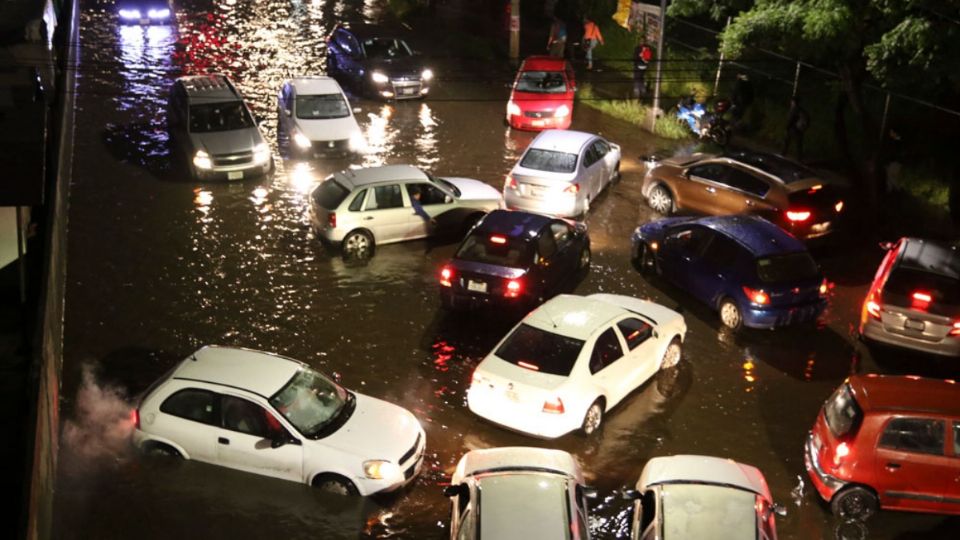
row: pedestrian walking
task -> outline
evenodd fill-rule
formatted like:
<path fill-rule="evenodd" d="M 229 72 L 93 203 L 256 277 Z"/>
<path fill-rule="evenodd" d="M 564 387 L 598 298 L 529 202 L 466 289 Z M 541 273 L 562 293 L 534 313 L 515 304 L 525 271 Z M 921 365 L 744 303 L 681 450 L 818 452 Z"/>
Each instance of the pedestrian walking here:
<path fill-rule="evenodd" d="M 551 25 L 547 48 L 550 56 L 557 57 L 564 57 L 567 38 L 567 30 L 566 23 L 560 18 L 555 16 Z"/>
<path fill-rule="evenodd" d="M 793 96 L 791 99 L 791 104 L 788 115 L 786 131 L 786 135 L 781 154 L 787 156 L 789 148 L 792 142 L 796 141 L 797 151 L 797 157 L 798 161 L 802 161 L 803 147 L 803 135 L 809 125 L 809 114 L 800 104 L 798 96 Z"/>
<path fill-rule="evenodd" d="M 634 99 L 640 100 L 646 96 L 646 88 L 645 77 L 648 65 L 652 58 L 652 50 L 646 42 L 639 42 L 635 48 L 633 57 L 634 63 L 634 70 L 633 74 L 634 78 L 633 95 Z"/>
<path fill-rule="evenodd" d="M 586 55 L 587 65 L 587 70 L 593 70 L 593 51 L 598 45 L 604 45 L 604 40 L 599 28 L 591 19 L 584 17 L 584 29 L 583 38 Z"/>

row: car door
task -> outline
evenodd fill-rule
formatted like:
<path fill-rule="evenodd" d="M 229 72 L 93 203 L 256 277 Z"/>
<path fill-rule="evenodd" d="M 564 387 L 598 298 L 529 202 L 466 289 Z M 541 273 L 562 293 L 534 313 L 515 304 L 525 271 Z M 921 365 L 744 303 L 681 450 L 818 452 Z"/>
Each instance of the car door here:
<path fill-rule="evenodd" d="M 752 261 L 752 257 L 735 241 L 722 234 L 712 233 L 712 240 L 705 246 L 697 269 L 695 278 L 690 281 L 689 285 L 690 291 L 710 305 L 715 305 L 721 296 L 737 289 L 741 284 L 736 281 L 747 272 L 743 268 L 745 261 Z"/>
<path fill-rule="evenodd" d="M 216 463 L 215 439 L 219 430 L 219 394 L 204 389 L 186 388 L 177 391 L 165 399 L 160 408 L 161 414 L 154 421 L 151 431 L 181 446 L 191 459 L 211 463 Z"/>
<path fill-rule="evenodd" d="M 614 154 L 609 144 L 601 138 L 594 142 L 596 150 L 601 168 L 599 180 L 601 181 L 600 191 L 606 188 L 612 181 L 616 164 Z"/>
<path fill-rule="evenodd" d="M 545 226 L 540 231 L 536 239 L 536 252 L 535 261 L 536 271 L 535 276 L 540 295 L 546 296 L 552 291 L 556 290 L 564 274 L 564 265 L 562 260 L 558 255 L 558 246 L 549 226 Z"/>
<path fill-rule="evenodd" d="M 713 235 L 707 228 L 695 225 L 672 228 L 664 238 L 659 253 L 658 261 L 662 274 L 676 284 L 684 288 L 690 288 L 696 281 L 700 257 Z"/>
<path fill-rule="evenodd" d="M 919 511 L 939 512 L 944 509 L 943 495 L 948 473 L 954 458 L 945 455 L 945 422 L 940 418 L 898 416 L 888 419 L 881 432 L 875 454 L 875 482 L 873 486 L 879 494 L 883 504 L 898 508 Z"/>
<path fill-rule="evenodd" d="M 275 415 L 253 401 L 232 395 L 221 395 L 221 429 L 217 439 L 217 459 L 219 464 L 240 470 L 293 481 L 302 481 L 303 444 L 289 442 L 277 447 L 272 444 L 273 440 L 296 441 L 285 429 Z"/>
<path fill-rule="evenodd" d="M 600 172 L 601 168 L 600 159 L 594 143 L 587 145 L 580 159 L 581 165 L 580 183 L 583 196 L 588 197 L 591 201 L 595 199 L 600 190 Z"/>
<path fill-rule="evenodd" d="M 718 191 L 722 191 L 723 186 L 722 182 L 729 169 L 721 162 L 706 162 L 691 167 L 682 174 L 687 181 L 680 181 L 676 183 L 678 203 L 678 207 L 706 214 L 714 214 L 717 207 Z"/>
<path fill-rule="evenodd" d="M 549 231 L 552 236 L 557 247 L 557 251 L 555 257 L 560 268 L 559 270 L 561 281 L 564 281 L 573 275 L 577 271 L 579 263 L 580 252 L 574 229 L 566 222 L 559 220 L 552 220 L 549 225 Z"/>
<path fill-rule="evenodd" d="M 447 223 L 443 216 L 447 212 L 456 206 L 453 196 L 447 193 L 431 183 L 423 182 L 412 182 L 405 185 L 405 204 L 409 209 L 406 228 L 404 232 L 404 239 L 408 240 L 426 237 L 439 228 L 459 225 L 452 223 Z M 437 227 L 431 226 L 429 222 L 414 212 L 412 202 L 415 191 L 420 193 L 420 205 L 427 214 L 438 221 Z"/>
<path fill-rule="evenodd" d="M 656 333 L 651 323 L 635 316 L 628 316 L 617 322 L 615 326 L 622 340 L 626 345 L 626 354 L 622 362 L 626 363 L 627 375 L 627 393 L 640 386 L 658 371 L 662 357 L 658 350 L 659 341 L 655 335 Z"/>
<path fill-rule="evenodd" d="M 593 383 L 598 387 L 606 398 L 608 410 L 617 404 L 631 389 L 630 375 L 631 367 L 629 362 L 624 360 L 623 344 L 619 335 L 611 325 L 599 334 L 594 342 L 589 362 L 589 369 Z"/>
<path fill-rule="evenodd" d="M 729 166 L 727 173 L 722 181 L 726 188 L 718 198 L 718 207 L 722 209 L 724 214 L 757 213 L 763 213 L 777 209 L 765 198 L 771 187 L 767 181 L 746 170 L 733 166 Z"/>
<path fill-rule="evenodd" d="M 401 185 L 397 183 L 376 186 L 369 190 L 360 219 L 361 226 L 373 232 L 376 242 L 380 244 L 402 240 L 407 227 L 410 209 L 405 203 L 401 189 Z"/>

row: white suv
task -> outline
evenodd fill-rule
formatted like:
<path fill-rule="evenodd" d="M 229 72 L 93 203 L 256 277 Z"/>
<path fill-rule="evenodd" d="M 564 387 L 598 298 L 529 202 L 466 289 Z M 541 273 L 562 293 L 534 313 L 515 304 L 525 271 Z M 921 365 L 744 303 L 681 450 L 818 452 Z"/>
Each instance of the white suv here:
<path fill-rule="evenodd" d="M 135 412 L 134 444 L 145 452 L 172 455 L 307 484 L 335 493 L 367 495 L 396 489 L 411 481 L 421 469 L 425 446 L 425 434 L 418 420 L 407 410 L 381 400 L 348 391 L 303 363 L 273 354 L 239 348 L 207 346 L 195 352 L 148 389 Z"/>
<path fill-rule="evenodd" d="M 284 81 L 278 96 L 278 138 L 288 141 L 290 150 L 297 155 L 314 156 L 341 156 L 366 150 L 366 142 L 346 96 L 336 80 L 329 77 L 305 77 Z"/>

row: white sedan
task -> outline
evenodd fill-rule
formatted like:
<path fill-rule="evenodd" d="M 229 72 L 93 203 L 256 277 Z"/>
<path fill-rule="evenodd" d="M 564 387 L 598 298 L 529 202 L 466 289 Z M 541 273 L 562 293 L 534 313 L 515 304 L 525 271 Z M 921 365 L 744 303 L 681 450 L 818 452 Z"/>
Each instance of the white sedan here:
<path fill-rule="evenodd" d="M 475 369 L 467 396 L 469 409 L 476 414 L 497 424 L 541 438 L 555 438 L 577 429 L 589 436 L 601 426 L 605 413 L 661 369 L 674 366 L 679 362 L 686 325 L 680 313 L 654 303 L 620 295 L 596 294 L 591 296 L 559 295 L 526 316 Z"/>
<path fill-rule="evenodd" d="M 619 146 L 597 135 L 572 130 L 545 130 L 534 139 L 506 178 L 503 193 L 508 208 L 566 217 L 586 215 L 591 204 L 603 190 L 619 177 L 621 151 Z"/>
<path fill-rule="evenodd" d="M 182 457 L 310 485 L 335 493 L 367 495 L 396 489 L 410 482 L 421 469 L 425 447 L 425 434 L 418 420 L 407 410 L 381 400 L 348 391 L 301 362 L 268 353 L 239 348 L 206 346 L 193 353 L 147 391 L 134 413 L 134 444 L 145 452 Z"/>
<path fill-rule="evenodd" d="M 368 145 L 354 116 L 350 103 L 336 80 L 325 76 L 290 79 L 284 82 L 278 95 L 278 138 L 288 141 L 289 147 L 296 155 L 311 156 L 342 156 L 354 152 L 363 152 Z"/>

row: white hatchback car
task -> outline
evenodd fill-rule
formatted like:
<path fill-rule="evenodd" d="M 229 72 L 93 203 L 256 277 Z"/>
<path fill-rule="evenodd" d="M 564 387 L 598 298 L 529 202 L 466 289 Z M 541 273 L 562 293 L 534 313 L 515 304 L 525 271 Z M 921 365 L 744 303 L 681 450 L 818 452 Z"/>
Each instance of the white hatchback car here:
<path fill-rule="evenodd" d="M 591 296 L 559 295 L 526 316 L 475 369 L 467 396 L 468 408 L 481 417 L 508 428 L 543 438 L 556 438 L 579 428 L 588 436 L 600 427 L 605 413 L 661 369 L 674 366 L 679 362 L 687 324 L 679 313 L 654 303 L 620 295 L 596 294 Z"/>
<path fill-rule="evenodd" d="M 324 76 L 291 79 L 284 82 L 278 96 L 278 137 L 289 142 L 289 148 L 298 155 L 320 156 L 333 155 L 346 155 L 352 152 L 363 152 L 367 145 L 362 132 L 355 118 L 349 100 L 335 79 Z"/>
<path fill-rule="evenodd" d="M 589 522 L 586 499 L 595 497 L 595 491 L 585 486 L 580 466 L 569 453 L 558 450 L 523 447 L 506 447 L 470 451 L 460 459 L 450 484 L 443 492 L 451 499 L 450 540 L 478 540 L 482 538 L 501 540 L 589 540 Z"/>
<path fill-rule="evenodd" d="M 672 540 L 698 538 L 707 538 L 719 540 L 738 540 L 742 539 L 777 540 L 775 514 L 785 515 L 785 508 L 773 502 L 765 477 L 756 467 L 717 457 L 689 455 L 652 458 L 644 468 L 634 490 L 625 491 L 626 498 L 635 500 L 631 536 L 633 540 Z"/>
<path fill-rule="evenodd" d="M 329 176 L 312 192 L 310 203 L 310 217 L 312 226 L 318 237 L 330 243 L 339 244 L 345 253 L 354 254 L 371 253 L 375 245 L 418 239 L 445 232 L 458 233 L 458 240 L 483 215 L 504 205 L 499 191 L 478 180 L 463 178 L 438 178 L 411 165 L 394 165 L 344 170 Z M 436 221 L 435 225 L 415 212 L 413 201 L 415 192 L 420 194 L 419 203 L 423 211 Z"/>
<path fill-rule="evenodd" d="M 609 185 L 619 177 L 621 154 L 619 145 L 612 143 L 597 135 L 572 130 L 545 130 L 534 139 L 506 178 L 503 193 L 508 208 L 567 217 L 586 215 L 592 202 Z"/>
<path fill-rule="evenodd" d="M 240 348 L 207 346 L 196 351 L 148 389 L 135 412 L 134 445 L 146 452 L 172 455 L 307 484 L 335 493 L 367 495 L 396 489 L 411 481 L 421 469 L 425 446 L 425 434 L 418 420 L 407 409 L 347 390 L 301 362 L 273 354 Z"/>

